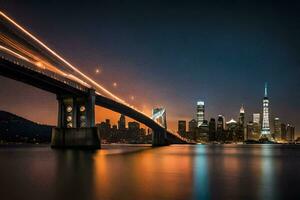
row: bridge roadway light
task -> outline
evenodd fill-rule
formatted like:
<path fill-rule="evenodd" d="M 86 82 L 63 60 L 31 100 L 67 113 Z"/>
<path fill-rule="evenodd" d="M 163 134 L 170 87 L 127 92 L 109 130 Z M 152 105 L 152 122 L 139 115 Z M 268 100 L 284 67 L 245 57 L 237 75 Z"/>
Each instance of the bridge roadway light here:
<path fill-rule="evenodd" d="M 101 70 L 100 69 L 96 69 L 95 72 L 96 74 L 100 74 L 101 72 Z"/>
<path fill-rule="evenodd" d="M 115 81 L 113 84 L 114 87 L 117 87 L 117 83 Z"/>
<path fill-rule="evenodd" d="M 38 67 L 42 67 L 43 66 L 41 62 L 36 62 L 36 64 Z"/>

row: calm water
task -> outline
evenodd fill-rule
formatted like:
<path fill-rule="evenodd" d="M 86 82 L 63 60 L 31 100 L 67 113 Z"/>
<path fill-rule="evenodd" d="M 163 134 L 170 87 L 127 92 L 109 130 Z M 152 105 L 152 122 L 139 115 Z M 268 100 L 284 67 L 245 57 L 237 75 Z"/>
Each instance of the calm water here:
<path fill-rule="evenodd" d="M 113 145 L 106 145 L 103 150 L 92 152 L 69 150 L 53 150 L 46 146 L 34 147 L 0 147 L 0 194 L 1 200 L 12 199 L 86 199 L 90 200 L 97 199 L 141 199 L 146 200 L 173 199 L 285 199 L 289 198 L 300 199 L 300 146 L 262 145 L 220 145 L 210 146 L 200 145 L 172 146 L 157 148 L 151 148 L 147 146 Z"/>

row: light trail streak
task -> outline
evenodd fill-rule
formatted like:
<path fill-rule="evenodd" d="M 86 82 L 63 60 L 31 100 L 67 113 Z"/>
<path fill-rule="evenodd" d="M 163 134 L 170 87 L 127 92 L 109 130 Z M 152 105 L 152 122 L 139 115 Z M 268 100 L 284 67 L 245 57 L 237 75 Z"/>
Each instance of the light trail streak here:
<path fill-rule="evenodd" d="M 102 86 L 100 85 L 92 79 L 83 73 L 78 69 L 63 58 L 55 52 L 42 42 L 30 33 L 17 23 L 2 12 L 0 10 L 0 15 L 1 15 L 6 19 L 13 24 L 30 37 L 46 49 L 53 55 L 56 57 L 64 63 L 69 67 L 79 74 L 85 78 L 94 85 L 98 88 L 99 88 L 103 91 L 108 94 L 112 97 L 120 102 L 125 103 L 125 101 L 113 94 Z"/>
<path fill-rule="evenodd" d="M 38 62 L 34 61 L 33 61 L 13 51 L 1 45 L 0 44 L 0 49 L 7 52 L 8 53 L 17 57 L 36 66 L 40 68 L 50 70 L 46 68 L 45 68 L 42 63 L 37 61 Z M 79 79 L 71 74 L 67 74 L 63 72 L 61 72 L 61 76 L 62 74 L 63 76 L 75 81 L 87 87 L 90 87 L 90 85 L 89 85 L 83 81 Z"/>
<path fill-rule="evenodd" d="M 34 55 L 34 52 L 29 50 L 25 47 L 19 43 L 15 41 L 13 41 L 3 35 L 0 35 L 0 39 L 6 44 L 26 56 L 29 57 L 27 60 L 29 63 L 29 59 L 30 59 L 30 63 L 42 69 L 46 69 L 53 72 L 63 76 L 68 76 L 68 78 L 72 80 L 89 88 L 91 88 L 91 86 L 85 82 L 78 78 L 73 75 L 69 74 L 68 74 L 64 72 L 38 56 Z M 10 52 L 17 54 L 17 53 L 10 50 Z"/>
<path fill-rule="evenodd" d="M 51 71 L 59 74 L 62 75 L 65 73 L 59 69 L 43 59 L 33 54 L 35 53 L 29 50 L 25 47 L 19 43 L 15 41 L 13 41 L 3 35 L 4 36 L 0 36 L 0 40 L 1 39 L 9 46 L 13 48 L 24 55 L 25 55 L 35 62 L 34 64 L 38 67 L 45 69 L 47 66 L 47 69 Z"/>
<path fill-rule="evenodd" d="M 7 52 L 13 55 L 15 55 L 15 56 L 28 62 L 32 62 L 30 60 L 23 56 L 5 47 L 1 45 L 0 44 L 0 49 L 2 49 Z"/>

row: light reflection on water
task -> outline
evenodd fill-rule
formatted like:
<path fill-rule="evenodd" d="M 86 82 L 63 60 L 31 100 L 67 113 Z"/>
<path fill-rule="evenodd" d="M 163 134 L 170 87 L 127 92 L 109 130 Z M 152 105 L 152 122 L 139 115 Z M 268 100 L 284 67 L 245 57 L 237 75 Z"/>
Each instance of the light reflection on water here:
<path fill-rule="evenodd" d="M 197 156 L 195 158 L 195 162 L 193 172 L 194 170 L 194 175 L 193 180 L 194 178 L 193 191 L 193 199 L 201 199 L 205 200 L 206 199 L 210 199 L 209 185 L 208 170 L 207 156 L 206 155 L 207 146 L 201 145 L 202 146 L 198 146 L 195 150 Z"/>
<path fill-rule="evenodd" d="M 276 174 L 274 173 L 276 166 L 274 160 L 277 159 L 273 157 L 273 153 L 272 146 L 268 145 L 262 145 L 261 149 L 262 149 L 261 167 L 261 183 L 260 183 L 262 186 L 260 191 L 261 199 L 277 199 L 277 195 L 276 194 L 277 188 L 275 188 L 276 178 Z"/>
<path fill-rule="evenodd" d="M 155 148 L 145 145 L 104 145 L 101 151 L 52 150 L 48 147 L 38 147 L 0 148 L 0 194 L 3 199 L 144 199 L 148 200 L 167 199 L 281 199 L 288 197 L 298 197 L 298 188 L 300 184 L 300 146 L 262 145 L 181 145 Z"/>

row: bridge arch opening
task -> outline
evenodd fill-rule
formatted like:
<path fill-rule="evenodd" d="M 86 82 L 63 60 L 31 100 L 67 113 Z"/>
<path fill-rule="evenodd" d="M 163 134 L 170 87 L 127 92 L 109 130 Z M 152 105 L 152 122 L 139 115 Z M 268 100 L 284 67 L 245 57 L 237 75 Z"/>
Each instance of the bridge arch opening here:
<path fill-rule="evenodd" d="M 45 91 L 27 84 L 4 77 L 0 75 L 0 82 L 2 86 L 0 88 L 0 110 L 7 111 L 37 123 L 42 124 L 53 126 L 57 126 L 57 106 L 56 95 Z"/>
<path fill-rule="evenodd" d="M 148 144 L 152 144 L 152 132 L 150 128 L 143 124 L 129 117 L 123 115 L 119 113 L 97 105 L 95 111 L 96 125 L 99 129 L 102 143 L 133 143 Z"/>

